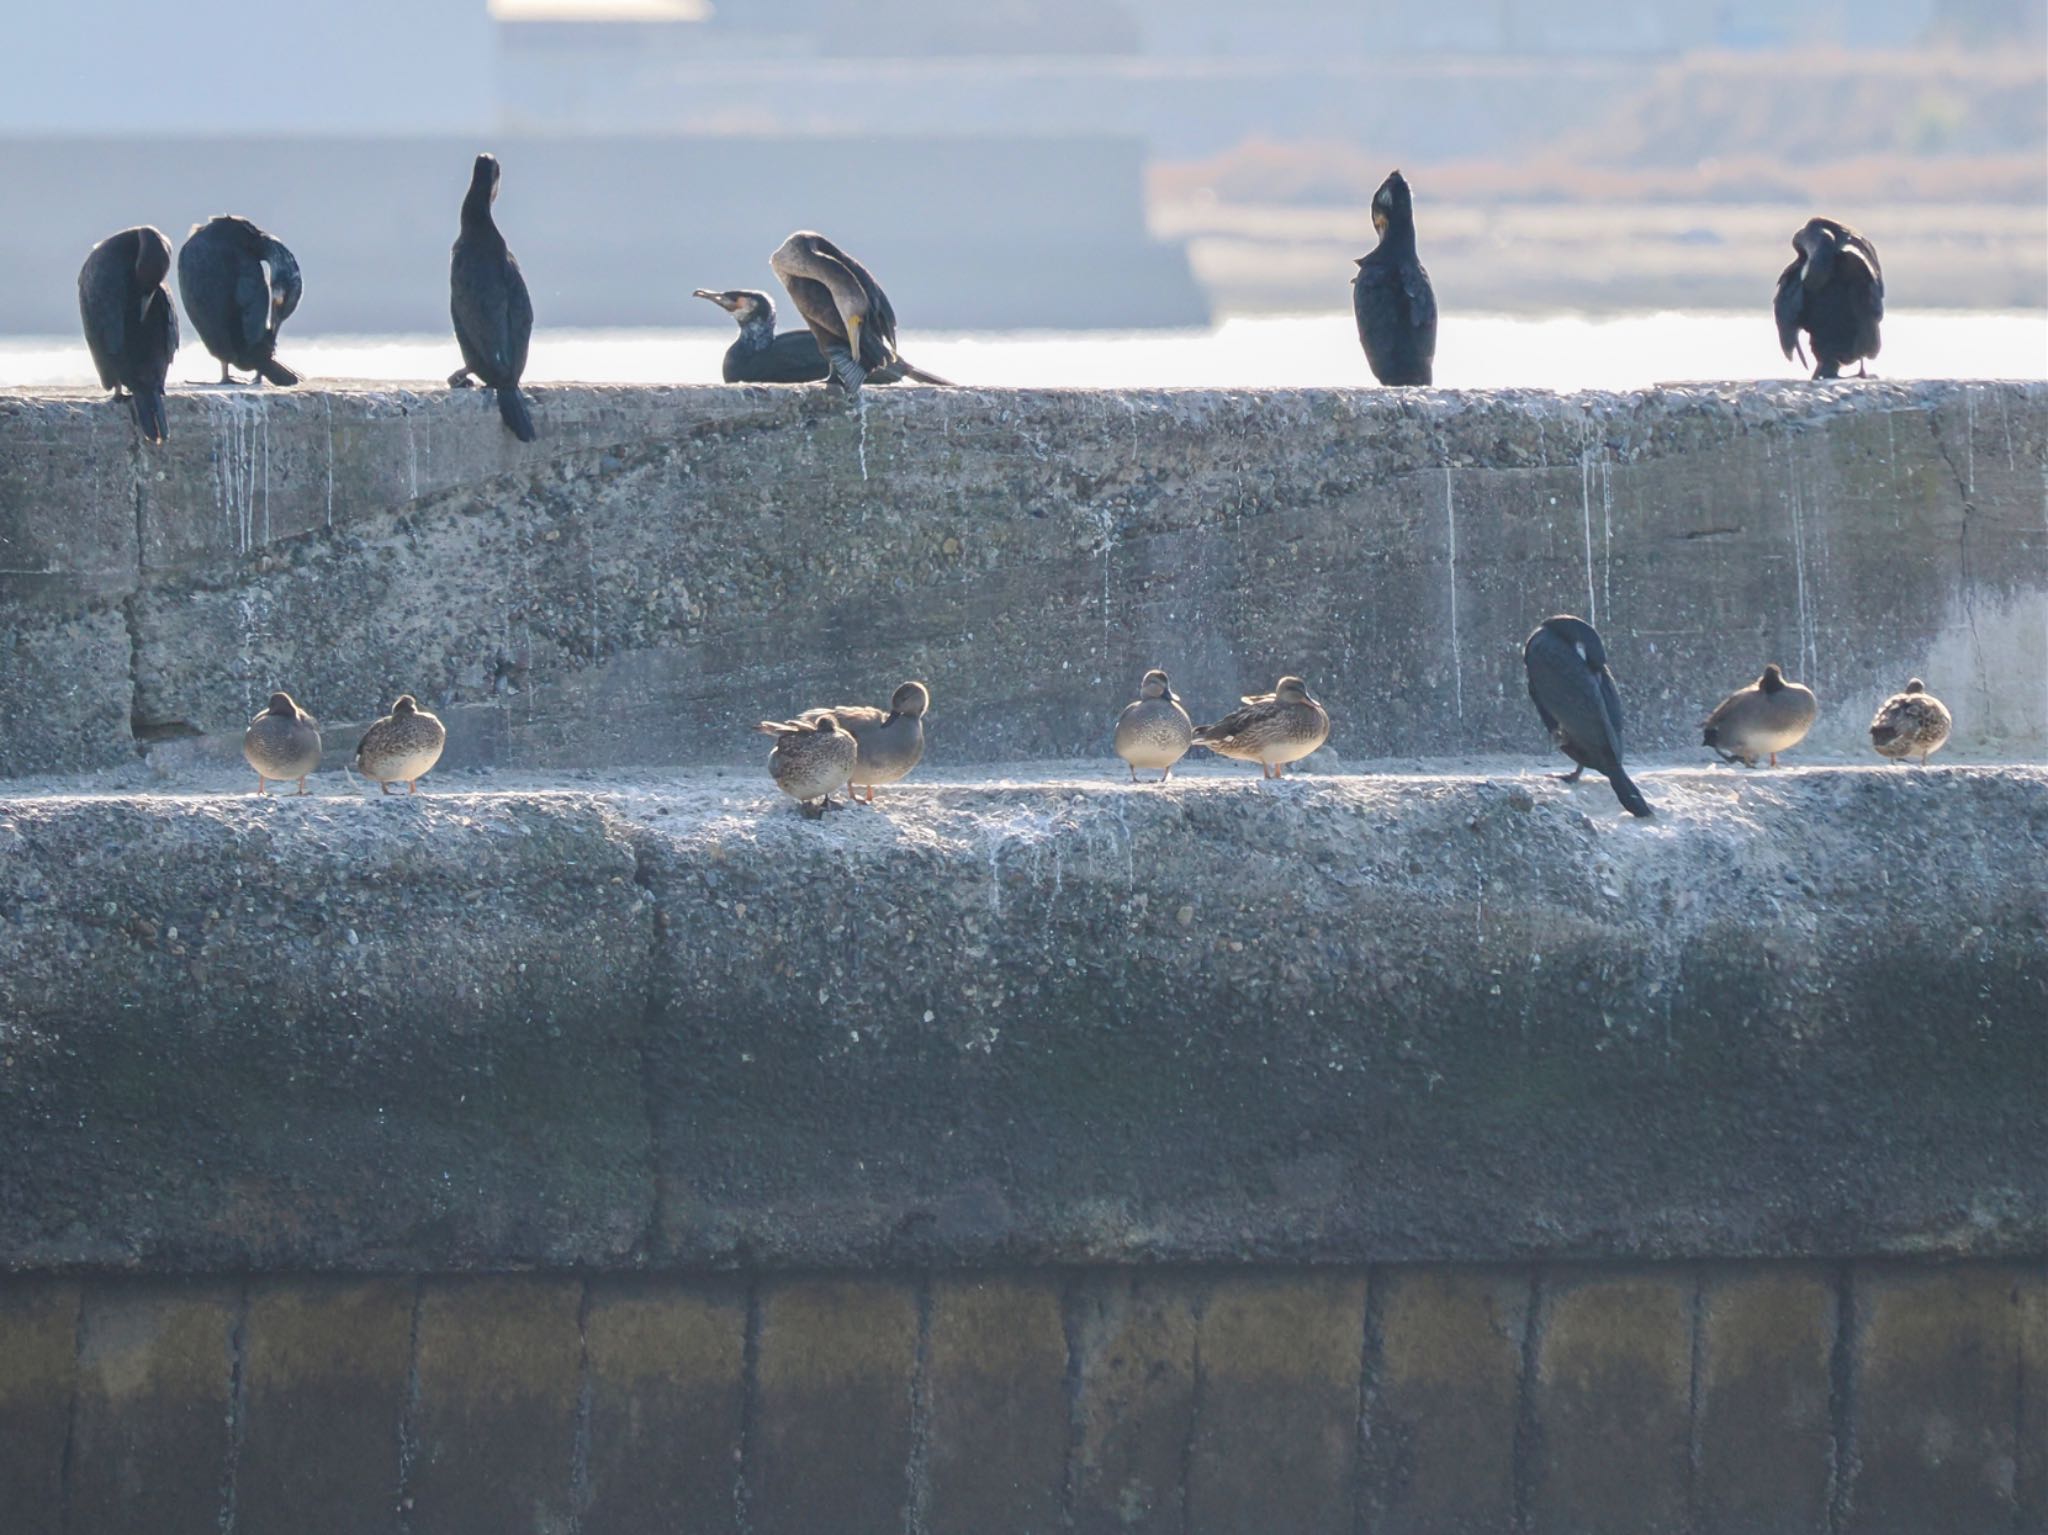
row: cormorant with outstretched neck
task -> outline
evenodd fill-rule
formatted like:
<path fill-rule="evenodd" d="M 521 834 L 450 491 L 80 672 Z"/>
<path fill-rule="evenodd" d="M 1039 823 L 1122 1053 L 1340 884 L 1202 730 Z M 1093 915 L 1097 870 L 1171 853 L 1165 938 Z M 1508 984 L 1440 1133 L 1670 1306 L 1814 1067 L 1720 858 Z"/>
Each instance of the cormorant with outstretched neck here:
<path fill-rule="evenodd" d="M 793 383 L 822 381 L 832 375 L 810 329 L 776 333 L 776 308 L 770 296 L 757 290 L 695 290 L 693 295 L 720 305 L 735 317 L 741 333 L 724 355 L 721 375 L 726 383 Z M 868 384 L 893 384 L 913 375 L 924 382 L 937 382 L 936 376 L 908 368 L 900 359 L 868 374 Z"/>
<path fill-rule="evenodd" d="M 189 320 L 209 352 L 221 362 L 221 384 L 232 384 L 231 368 L 240 368 L 281 387 L 298 384 L 301 376 L 275 359 L 278 328 L 297 308 L 302 292 L 300 269 L 290 249 L 243 216 L 218 216 L 192 229 L 178 254 L 179 291 Z"/>
<path fill-rule="evenodd" d="M 1858 362 L 1858 377 L 1868 376 L 1864 361 L 1879 355 L 1884 293 L 1882 271 L 1874 244 L 1848 226 L 1827 218 L 1814 217 L 1792 237 L 1797 258 L 1780 274 L 1773 308 L 1783 355 L 1806 360 L 1799 348 L 1799 333 L 1804 330 L 1812 343 L 1815 379 L 1835 379 L 1846 363 Z"/>
<path fill-rule="evenodd" d="M 86 341 L 100 379 L 117 400 L 128 398 L 145 440 L 161 443 L 167 436 L 164 396 L 166 376 L 178 344 L 178 326 L 171 296 L 163 284 L 171 265 L 171 243 L 158 228 L 138 225 L 108 237 L 91 248 L 78 277 L 80 309 Z"/>
<path fill-rule="evenodd" d="M 462 204 L 460 232 L 451 252 L 451 315 L 465 365 L 449 377 L 451 387 L 466 387 L 473 376 L 496 391 L 499 410 L 504 423 L 522 443 L 534 441 L 534 426 L 519 387 L 527 359 L 534 314 L 525 281 L 491 214 L 501 173 L 496 157 L 484 152 L 475 159 L 471 184 Z"/>
<path fill-rule="evenodd" d="M 834 378 L 851 393 L 884 372 L 930 384 L 944 384 L 948 381 L 910 365 L 896 351 L 896 318 L 891 302 L 867 269 L 824 236 L 809 230 L 791 234 L 770 257 L 770 264 L 812 332 Z"/>
<path fill-rule="evenodd" d="M 1528 690 L 1544 724 L 1561 750 L 1579 765 L 1564 780 L 1575 783 L 1587 766 L 1606 775 L 1622 805 L 1637 817 L 1649 817 L 1653 811 L 1622 766 L 1622 709 L 1614 679 L 1607 669 L 1602 641 L 1593 626 L 1573 615 L 1548 617 L 1527 639 L 1524 651 Z"/>
<path fill-rule="evenodd" d="M 1371 204 L 1371 218 L 1380 241 L 1373 251 L 1358 259 L 1354 281 L 1354 310 L 1359 338 L 1372 371 L 1381 384 L 1393 386 L 1431 385 L 1437 326 L 1437 309 L 1429 277 L 1417 258 L 1411 191 L 1400 170 L 1395 170 L 1382 182 Z"/>

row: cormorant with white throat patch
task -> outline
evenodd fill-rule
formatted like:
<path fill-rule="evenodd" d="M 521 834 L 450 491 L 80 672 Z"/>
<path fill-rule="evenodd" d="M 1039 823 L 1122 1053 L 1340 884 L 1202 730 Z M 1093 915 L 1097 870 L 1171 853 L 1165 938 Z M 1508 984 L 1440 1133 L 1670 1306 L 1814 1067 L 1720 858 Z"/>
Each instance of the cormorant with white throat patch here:
<path fill-rule="evenodd" d="M 812 231 L 798 231 L 789 236 L 770 258 L 770 264 L 812 332 L 835 380 L 851 394 L 886 371 L 923 383 L 944 384 L 949 381 L 919 369 L 900 357 L 896 347 L 896 316 L 889 299 L 866 268 L 824 236 Z"/>

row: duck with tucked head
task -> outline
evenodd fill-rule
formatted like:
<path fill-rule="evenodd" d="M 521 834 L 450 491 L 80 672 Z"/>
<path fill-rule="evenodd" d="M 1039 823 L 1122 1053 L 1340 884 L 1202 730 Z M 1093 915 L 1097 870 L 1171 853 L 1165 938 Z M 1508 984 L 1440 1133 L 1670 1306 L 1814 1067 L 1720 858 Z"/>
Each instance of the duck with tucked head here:
<path fill-rule="evenodd" d="M 307 794 L 306 777 L 318 769 L 322 754 L 322 741 L 315 719 L 299 707 L 288 692 L 278 691 L 271 694 L 266 708 L 252 719 L 245 733 L 243 748 L 245 758 L 259 775 L 258 795 L 267 794 L 267 782 L 297 781 L 297 795 Z"/>
<path fill-rule="evenodd" d="M 354 760 L 364 776 L 379 783 L 382 793 L 389 794 L 393 783 L 405 783 L 408 795 L 417 793 L 416 782 L 436 764 L 444 748 L 447 734 L 441 721 L 433 714 L 419 708 L 413 695 L 402 695 L 395 701 L 391 713 L 372 724 L 359 743 Z"/>
<path fill-rule="evenodd" d="M 1138 768 L 1161 770 L 1161 783 L 1170 779 L 1172 769 L 1190 749 L 1193 737 L 1192 721 L 1179 697 L 1173 691 L 1166 671 L 1153 668 L 1142 679 L 1140 696 L 1122 711 L 1115 725 L 1114 749 L 1130 768 L 1132 781 L 1136 783 Z"/>
<path fill-rule="evenodd" d="M 813 711 L 803 718 L 781 722 L 761 721 L 756 729 L 777 739 L 767 764 L 772 778 L 780 790 L 796 800 L 804 817 L 818 820 L 827 808 L 837 808 L 830 794 L 847 784 L 854 771 L 858 753 L 856 740 L 830 711 Z"/>
<path fill-rule="evenodd" d="M 1300 677 L 1282 676 L 1271 694 L 1243 696 L 1240 707 L 1215 723 L 1193 728 L 1191 743 L 1232 759 L 1260 763 L 1264 777 L 1281 778 L 1286 765 L 1306 757 L 1321 747 L 1330 733 L 1330 719 L 1323 705 L 1309 693 Z"/>
<path fill-rule="evenodd" d="M 887 710 L 857 705 L 808 710 L 800 718 L 809 722 L 829 712 L 858 744 L 858 761 L 851 776 L 851 788 L 866 790 L 865 800 L 872 805 L 876 786 L 896 783 L 906 778 L 921 760 L 925 744 L 924 719 L 931 699 L 924 683 L 912 680 L 898 685 Z"/>
<path fill-rule="evenodd" d="M 1739 761 L 1754 769 L 1759 757 L 1767 756 L 1775 768 L 1777 754 L 1798 745 L 1810 731 L 1817 714 L 1817 702 L 1811 689 L 1786 679 L 1776 663 L 1768 664 L 1759 680 L 1729 695 L 1703 723 L 1703 744 L 1717 752 L 1725 762 Z"/>
<path fill-rule="evenodd" d="M 1929 756 L 1947 743 L 1952 729 L 1952 717 L 1945 704 L 1926 690 L 1922 679 L 1911 678 L 1903 691 L 1886 699 L 1871 722 L 1870 731 L 1873 749 L 1886 758 L 1902 761 L 1917 754 L 1923 767 Z"/>

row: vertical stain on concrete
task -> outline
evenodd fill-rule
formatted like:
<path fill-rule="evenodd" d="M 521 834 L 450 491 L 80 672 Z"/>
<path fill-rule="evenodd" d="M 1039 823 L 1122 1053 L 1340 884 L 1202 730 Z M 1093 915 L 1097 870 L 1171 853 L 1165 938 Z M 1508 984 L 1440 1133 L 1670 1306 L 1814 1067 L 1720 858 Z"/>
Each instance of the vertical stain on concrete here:
<path fill-rule="evenodd" d="M 220 1526 L 221 1535 L 233 1535 L 237 1527 L 238 1503 L 238 1476 L 247 1423 L 247 1380 L 246 1375 L 247 1335 L 250 1301 L 248 1280 L 244 1279 L 239 1288 L 229 1339 L 229 1377 L 227 1411 L 227 1447 L 222 1470 Z"/>
<path fill-rule="evenodd" d="M 752 1535 L 752 1479 L 757 1467 L 759 1447 L 760 1355 L 763 1320 L 763 1299 L 758 1276 L 748 1280 L 742 1348 L 742 1385 L 738 1456 L 736 1461 L 733 1488 L 735 1524 L 740 1535 Z"/>
<path fill-rule="evenodd" d="M 1521 1535 L 1533 1535 L 1534 1508 L 1541 1477 L 1542 1435 L 1537 1389 L 1546 1307 L 1545 1274 L 1539 1266 L 1531 1271 L 1528 1283 L 1527 1311 L 1523 1336 L 1513 1459 L 1514 1507 L 1515 1530 Z"/>
<path fill-rule="evenodd" d="M 1365 1299 L 1362 1312 L 1358 1375 L 1356 1441 L 1354 1452 L 1353 1535 L 1368 1535 L 1379 1526 L 1383 1512 L 1380 1497 L 1382 1486 L 1374 1456 L 1374 1416 L 1377 1405 L 1377 1388 L 1383 1352 L 1384 1307 L 1383 1270 L 1376 1266 L 1368 1268 L 1364 1276 Z"/>
<path fill-rule="evenodd" d="M 580 1282 L 576 1324 L 578 1339 L 578 1377 L 571 1451 L 568 1528 L 571 1535 L 580 1535 L 590 1502 L 591 1484 L 590 1472 L 593 1401 L 593 1381 L 589 1334 L 592 1283 L 586 1275 Z"/>
<path fill-rule="evenodd" d="M 905 1517 L 906 1535 L 927 1535 L 932 1498 L 931 1471 L 931 1344 L 933 1297 L 933 1279 L 928 1270 L 919 1276 L 916 1297 L 916 1328 L 913 1364 L 909 1381 L 910 1413 L 909 1453 L 906 1466 L 907 1494 Z"/>
<path fill-rule="evenodd" d="M 1829 1418 L 1831 1427 L 1831 1450 L 1829 1472 L 1828 1535 L 1841 1535 L 1852 1511 L 1854 1483 L 1857 1469 L 1854 1400 L 1856 1380 L 1855 1344 L 1856 1330 L 1854 1274 L 1851 1264 L 1841 1264 L 1835 1280 L 1836 1330 L 1830 1358 Z"/>
<path fill-rule="evenodd" d="M 413 1282 L 407 1345 L 407 1367 L 402 1405 L 397 1431 L 398 1474 L 395 1501 L 397 1527 L 401 1535 L 409 1535 L 412 1529 L 413 1479 L 419 1451 L 419 1415 L 421 1398 L 420 1355 L 421 1320 L 424 1301 L 424 1279 L 416 1277 Z"/>
<path fill-rule="evenodd" d="M 1451 470 L 1447 464 L 1443 469 L 1444 483 L 1444 505 L 1447 524 L 1449 608 L 1456 713 L 1461 720 L 1465 714 L 1462 684 L 1462 664 L 1459 634 L 1458 605 L 1457 533 Z"/>

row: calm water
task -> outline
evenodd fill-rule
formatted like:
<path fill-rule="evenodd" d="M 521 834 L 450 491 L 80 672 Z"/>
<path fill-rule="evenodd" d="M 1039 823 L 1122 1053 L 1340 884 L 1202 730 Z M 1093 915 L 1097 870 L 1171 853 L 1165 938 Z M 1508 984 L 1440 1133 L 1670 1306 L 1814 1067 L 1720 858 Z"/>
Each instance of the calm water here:
<path fill-rule="evenodd" d="M 1205 331 L 976 333 L 904 332 L 904 350 L 916 363 L 964 384 L 1003 386 L 1329 386 L 1370 384 L 1349 314 L 1237 317 Z M 1467 315 L 1445 321 L 1439 340 L 1436 381 L 1445 387 L 1628 388 L 1679 380 L 1804 377 L 1804 370 L 1780 357 L 1767 310 L 1750 313 L 1665 313 L 1611 317 Z M 1887 316 L 1879 375 L 1897 379 L 1951 377 L 2048 379 L 2048 312 L 1899 311 Z M 715 382 L 731 328 L 536 332 L 526 378 L 532 381 Z M 349 337 L 297 336 L 288 330 L 284 358 L 312 379 L 384 381 L 446 378 L 458 360 L 451 336 Z M 0 340 L 0 385 L 88 385 L 95 381 L 81 340 L 52 337 Z M 190 334 L 171 375 L 174 381 L 207 382 L 219 373 Z"/>

